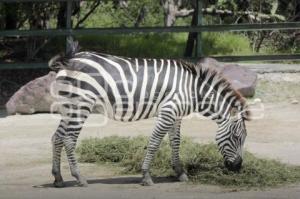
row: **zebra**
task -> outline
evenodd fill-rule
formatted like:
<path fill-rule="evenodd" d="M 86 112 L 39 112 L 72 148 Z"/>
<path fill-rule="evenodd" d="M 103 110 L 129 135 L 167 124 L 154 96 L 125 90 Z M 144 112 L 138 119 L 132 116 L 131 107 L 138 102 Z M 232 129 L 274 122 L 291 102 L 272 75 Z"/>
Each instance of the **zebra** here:
<path fill-rule="evenodd" d="M 49 67 L 59 69 L 52 91 L 59 103 L 60 123 L 52 138 L 53 152 L 53 158 L 52 173 L 55 179 L 54 187 L 63 187 L 64 183 L 61 173 L 60 167 L 61 151 L 64 146 L 72 175 L 76 179 L 79 186 L 88 186 L 86 179 L 80 174 L 75 154 L 76 141 L 84 123 L 92 111 L 96 109 L 109 118 L 117 121 L 126 122 L 136 121 L 149 118 L 156 117 L 156 123 L 148 144 L 147 151 L 142 164 L 142 185 L 154 185 L 149 171 L 151 162 L 164 136 L 168 133 L 172 151 L 171 164 L 179 181 L 187 181 L 188 177 L 181 163 L 179 155 L 180 143 L 180 129 L 182 118 L 193 113 L 199 113 L 211 119 L 217 123 L 218 129 L 216 136 L 216 142 L 223 157 L 225 167 L 233 171 L 239 171 L 242 165 L 243 147 L 247 133 L 245 123 L 250 117 L 246 102 L 239 92 L 233 89 L 229 82 L 214 69 L 180 60 L 164 59 L 131 58 L 86 51 L 78 52 L 74 50 L 69 57 L 56 56 L 49 61 Z"/>

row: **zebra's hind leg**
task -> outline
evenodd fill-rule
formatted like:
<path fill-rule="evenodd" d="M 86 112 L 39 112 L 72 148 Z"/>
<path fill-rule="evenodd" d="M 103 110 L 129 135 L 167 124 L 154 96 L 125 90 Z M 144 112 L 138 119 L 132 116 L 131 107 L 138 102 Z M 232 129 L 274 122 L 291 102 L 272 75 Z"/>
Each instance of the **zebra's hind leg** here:
<path fill-rule="evenodd" d="M 58 128 L 54 134 L 52 138 L 53 157 L 52 171 L 52 175 L 53 175 L 55 179 L 53 184 L 54 184 L 55 187 L 64 187 L 64 184 L 63 179 L 61 175 L 61 171 L 60 167 L 61 163 L 61 154 L 63 146 L 62 136 L 62 132 L 64 134 L 62 126 L 61 128 L 62 121 Z"/>
<path fill-rule="evenodd" d="M 88 186 L 87 182 L 84 177 L 81 176 L 79 170 L 77 161 L 75 155 L 75 151 L 77 139 L 85 121 L 88 117 L 91 112 L 92 108 L 94 104 L 90 102 L 84 101 L 80 98 L 76 103 L 71 101 L 62 105 L 63 108 L 61 112 L 62 116 L 62 120 L 60 125 L 56 133 L 61 135 L 60 142 L 65 149 L 70 168 L 71 173 L 73 177 L 75 177 L 77 181 L 79 186 Z M 53 165 L 54 171 L 58 170 L 59 172 L 57 173 L 54 172 L 55 181 L 54 184 L 55 186 L 59 187 L 63 186 L 63 183 L 60 173 L 60 170 L 56 169 L 59 168 L 53 160 Z M 58 147 L 57 150 L 53 150 L 54 154 L 53 156 L 57 158 Z M 56 146 L 62 146 L 61 145 L 54 145 Z M 60 150 L 61 152 L 61 147 Z"/>
<path fill-rule="evenodd" d="M 188 181 L 188 177 L 185 172 L 181 163 L 180 158 L 179 152 L 180 150 L 180 134 L 181 120 L 176 120 L 176 121 L 173 127 L 169 133 L 169 137 L 170 143 L 172 150 L 172 156 L 171 160 L 172 166 L 176 174 L 179 181 L 183 182 Z"/>
<path fill-rule="evenodd" d="M 76 142 L 78 137 L 79 131 L 77 135 L 77 133 L 73 135 L 67 136 L 65 140 L 64 138 L 64 144 L 68 160 L 71 172 L 71 175 L 76 178 L 78 185 L 81 186 L 85 187 L 89 185 L 88 184 L 86 180 L 80 173 L 77 161 L 75 155 Z"/>
<path fill-rule="evenodd" d="M 53 148 L 53 160 L 52 173 L 55 179 L 54 183 L 53 183 L 55 187 L 64 187 L 64 184 L 63 179 L 61 175 L 60 165 L 61 159 L 61 152 L 63 147 L 64 147 L 66 152 L 68 161 L 69 163 L 72 176 L 76 178 L 77 181 L 79 186 L 87 186 L 87 182 L 80 174 L 78 166 L 75 155 L 75 150 L 77 139 L 81 129 L 84 122 L 82 121 L 70 121 L 70 119 L 68 119 L 64 118 L 61 122 L 57 130 L 53 136 L 52 138 Z"/>
<path fill-rule="evenodd" d="M 86 101 L 82 101 L 77 104 L 78 105 L 67 106 L 67 108 L 69 108 L 68 112 L 65 117 L 64 117 L 67 122 L 66 129 L 66 134 L 63 140 L 64 146 L 69 164 L 71 173 L 73 177 L 75 177 L 79 186 L 87 186 L 88 184 L 85 178 L 81 176 L 76 158 L 75 153 L 77 139 L 79 135 L 85 121 L 88 117 L 91 112 L 94 105 L 94 104 L 90 103 Z"/>
<path fill-rule="evenodd" d="M 168 131 L 173 127 L 175 119 L 175 115 L 174 114 L 170 109 L 166 109 L 166 110 L 161 111 L 157 119 L 156 125 L 151 136 L 148 144 L 147 151 L 142 167 L 142 175 L 143 175 L 141 184 L 145 186 L 150 186 L 154 184 L 153 182 L 149 171 L 150 165 L 154 156 L 160 145 L 163 138 Z"/>

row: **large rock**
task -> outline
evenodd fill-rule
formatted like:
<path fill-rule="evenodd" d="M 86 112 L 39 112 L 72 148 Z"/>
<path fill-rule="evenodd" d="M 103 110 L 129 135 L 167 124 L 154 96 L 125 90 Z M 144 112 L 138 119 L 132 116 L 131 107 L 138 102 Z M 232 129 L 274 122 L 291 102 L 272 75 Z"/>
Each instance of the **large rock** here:
<path fill-rule="evenodd" d="M 25 114 L 30 114 L 38 112 L 50 112 L 50 107 L 54 100 L 52 96 L 50 94 L 50 87 L 51 83 L 55 80 L 56 73 L 52 71 L 48 75 L 44 76 L 43 76 L 32 81 L 31 81 L 19 89 L 9 100 L 6 104 L 7 113 L 10 114 L 14 114 L 18 113 Z"/>
<path fill-rule="evenodd" d="M 229 80 L 229 81 L 232 85 L 234 89 L 238 90 L 244 97 L 250 97 L 254 96 L 257 79 L 257 73 L 246 68 L 242 67 L 237 64 L 230 64 L 218 62 L 217 60 L 210 58 L 204 58 L 199 61 L 199 63 L 203 66 L 208 67 L 212 67 L 219 71 L 220 73 L 224 75 L 225 78 Z"/>

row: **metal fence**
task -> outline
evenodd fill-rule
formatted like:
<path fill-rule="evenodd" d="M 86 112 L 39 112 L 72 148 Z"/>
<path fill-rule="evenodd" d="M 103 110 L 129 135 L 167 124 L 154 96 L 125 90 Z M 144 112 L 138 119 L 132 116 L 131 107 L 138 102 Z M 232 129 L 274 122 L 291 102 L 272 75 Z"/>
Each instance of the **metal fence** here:
<path fill-rule="evenodd" d="M 202 5 L 201 0 L 197 0 L 197 5 L 195 11 L 198 16 L 197 19 L 197 26 L 184 26 L 162 27 L 147 27 L 117 28 L 95 28 L 73 29 L 71 24 L 72 18 L 72 3 L 79 0 L 28 0 L 0 0 L 0 2 L 4 2 L 8 3 L 17 2 L 21 3 L 28 2 L 67 2 L 66 19 L 66 28 L 64 29 L 31 30 L 0 30 L 0 37 L 16 36 L 20 37 L 45 36 L 61 36 L 70 37 L 82 35 L 118 34 L 145 33 L 158 33 L 169 32 L 173 33 L 186 32 L 197 32 L 198 34 L 196 42 L 196 57 L 193 59 L 197 59 L 202 56 L 201 39 L 201 33 L 203 32 L 244 31 L 280 30 L 287 30 L 300 29 L 300 22 L 271 23 L 251 24 L 239 24 L 217 25 L 202 25 Z M 215 58 L 221 61 L 228 61 L 232 62 L 237 61 L 253 61 L 296 60 L 300 60 L 300 54 L 277 54 L 275 55 L 263 55 L 229 56 L 216 56 Z M 4 64 L 0 64 L 0 69 L 41 68 L 47 68 L 47 63 L 24 63 Z"/>

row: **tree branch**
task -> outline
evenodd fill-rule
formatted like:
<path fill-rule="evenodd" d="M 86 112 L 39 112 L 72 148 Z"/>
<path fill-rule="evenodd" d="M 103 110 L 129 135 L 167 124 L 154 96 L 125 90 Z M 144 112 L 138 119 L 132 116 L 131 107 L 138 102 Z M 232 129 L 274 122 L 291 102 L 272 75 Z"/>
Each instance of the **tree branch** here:
<path fill-rule="evenodd" d="M 202 13 L 208 15 L 216 15 L 239 16 L 246 16 L 250 18 L 255 20 L 270 19 L 276 19 L 280 21 L 286 21 L 286 19 L 283 15 L 273 14 L 266 14 L 257 12 L 247 11 L 240 11 L 236 12 L 229 10 L 224 10 L 212 8 L 204 8 L 203 10 L 202 8 Z M 186 10 L 188 9 L 181 9 L 176 12 L 176 17 L 183 17 L 190 16 L 194 11 L 194 9 Z"/>
<path fill-rule="evenodd" d="M 276 19 L 281 21 L 285 21 L 286 19 L 284 16 L 276 14 L 266 14 L 257 12 L 247 11 L 242 11 L 234 12 L 230 10 L 223 10 L 211 8 L 206 8 L 202 9 L 203 14 L 212 15 L 218 15 L 239 16 L 247 16 L 252 19 L 258 20 L 267 19 Z"/>
<path fill-rule="evenodd" d="M 94 3 L 92 7 L 89 11 L 87 14 L 86 12 L 86 14 L 83 18 L 78 21 L 75 27 L 76 28 L 78 28 L 80 25 L 81 24 L 89 17 L 100 4 L 101 1 L 99 0 L 95 2 Z"/>
<path fill-rule="evenodd" d="M 146 13 L 146 7 L 147 6 L 143 5 L 139 12 L 139 13 L 135 22 L 135 27 L 139 27 L 140 23 L 145 19 Z"/>
<path fill-rule="evenodd" d="M 180 9 L 182 10 L 177 10 L 175 14 L 176 17 L 186 17 L 191 15 L 194 11 L 194 9 L 189 9 L 191 10 L 185 9 Z"/>

